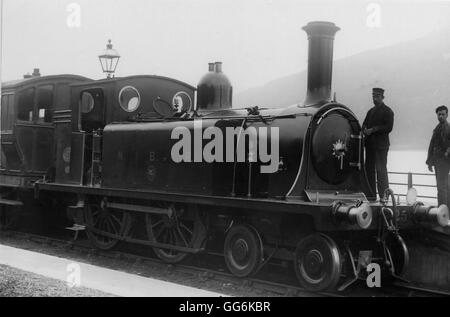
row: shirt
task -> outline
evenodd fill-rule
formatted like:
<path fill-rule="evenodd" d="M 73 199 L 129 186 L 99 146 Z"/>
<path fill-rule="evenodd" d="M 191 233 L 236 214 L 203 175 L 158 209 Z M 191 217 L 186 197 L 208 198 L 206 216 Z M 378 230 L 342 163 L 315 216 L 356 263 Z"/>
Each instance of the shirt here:
<path fill-rule="evenodd" d="M 369 110 L 363 123 L 363 128 L 372 128 L 373 130 L 372 134 L 365 137 L 365 143 L 366 147 L 371 147 L 381 149 L 385 149 L 390 147 L 389 133 L 392 131 L 394 122 L 394 114 L 392 110 L 387 106 L 383 103 L 383 105 L 375 106 Z"/>
<path fill-rule="evenodd" d="M 426 164 L 434 166 L 437 160 L 442 159 L 450 159 L 445 157 L 446 151 L 450 153 L 450 127 L 448 122 L 442 123 L 444 124 L 439 123 L 433 131 L 433 134 L 430 142 Z"/>

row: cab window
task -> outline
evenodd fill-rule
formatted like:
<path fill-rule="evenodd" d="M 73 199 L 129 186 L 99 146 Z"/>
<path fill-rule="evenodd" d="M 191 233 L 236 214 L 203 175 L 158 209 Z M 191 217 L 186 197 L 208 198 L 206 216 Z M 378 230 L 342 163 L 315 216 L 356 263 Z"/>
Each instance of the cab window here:
<path fill-rule="evenodd" d="M 103 128 L 105 125 L 104 113 L 105 109 L 104 106 L 104 93 L 102 89 L 98 88 L 93 88 L 81 92 L 79 101 L 80 117 L 80 128 L 81 130 L 89 133 L 95 130 Z"/>
<path fill-rule="evenodd" d="M 35 89 L 33 88 L 29 88 L 19 93 L 18 112 L 18 120 L 32 122 L 33 120 L 33 116 Z"/>
<path fill-rule="evenodd" d="M 37 94 L 37 121 L 43 123 L 41 122 L 51 123 L 52 121 L 53 96 L 53 85 L 48 85 L 44 86 L 38 87 Z"/>
<path fill-rule="evenodd" d="M 84 114 L 88 114 L 89 113 L 93 110 L 95 103 L 95 99 L 92 93 L 87 91 L 86 91 L 81 94 L 80 103 L 81 112 Z"/>

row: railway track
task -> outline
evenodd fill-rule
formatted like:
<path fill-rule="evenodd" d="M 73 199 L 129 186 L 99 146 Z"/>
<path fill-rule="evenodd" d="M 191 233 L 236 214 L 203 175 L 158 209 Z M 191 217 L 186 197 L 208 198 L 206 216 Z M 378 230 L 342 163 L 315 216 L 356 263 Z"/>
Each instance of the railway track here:
<path fill-rule="evenodd" d="M 167 264 L 156 258 L 144 255 L 139 252 L 132 253 L 119 250 L 109 251 L 103 251 L 92 248 L 88 240 L 70 241 L 60 238 L 16 231 L 0 232 L 0 242 L 16 247 L 23 247 L 23 241 L 27 242 L 26 248 L 33 251 L 57 255 L 61 255 L 61 249 L 68 256 L 78 261 L 88 261 L 94 264 L 112 269 L 125 270 L 131 273 L 153 278 L 155 271 L 160 273 L 160 278 L 170 281 L 191 286 L 196 286 L 191 284 L 206 286 L 215 291 L 225 293 L 232 296 L 278 296 L 301 297 L 352 297 L 356 296 L 381 297 L 395 296 L 402 297 L 420 296 L 425 297 L 435 297 L 450 296 L 450 293 L 400 282 L 378 289 L 370 289 L 361 285 L 357 285 L 343 292 L 337 293 L 325 292 L 313 293 L 288 282 L 281 283 L 269 278 L 254 277 L 242 279 L 236 277 L 222 269 L 212 268 L 215 264 L 207 266 L 203 263 Z M 217 255 L 209 254 L 208 263 L 215 263 L 223 260 Z"/>

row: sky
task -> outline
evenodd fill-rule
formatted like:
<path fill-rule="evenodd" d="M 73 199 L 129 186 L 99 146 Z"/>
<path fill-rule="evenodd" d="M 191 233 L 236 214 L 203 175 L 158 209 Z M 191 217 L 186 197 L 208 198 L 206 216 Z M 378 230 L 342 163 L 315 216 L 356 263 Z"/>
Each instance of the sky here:
<path fill-rule="evenodd" d="M 196 85 L 207 69 L 208 62 L 223 61 L 223 71 L 230 77 L 235 93 L 264 84 L 272 80 L 305 70 L 307 63 L 307 39 L 302 27 L 311 21 L 321 20 L 333 22 L 341 28 L 336 37 L 335 46 L 335 59 L 421 37 L 450 27 L 450 0 L 397 0 L 375 1 L 353 0 L 135 0 L 3 0 L 1 41 L 2 65 L 0 72 L 2 81 L 17 79 L 39 67 L 43 75 L 74 73 L 96 79 L 104 77 L 97 57 L 105 47 L 108 39 L 112 40 L 114 47 L 122 56 L 117 69 L 117 77 L 139 74 L 153 74 L 171 77 Z"/>

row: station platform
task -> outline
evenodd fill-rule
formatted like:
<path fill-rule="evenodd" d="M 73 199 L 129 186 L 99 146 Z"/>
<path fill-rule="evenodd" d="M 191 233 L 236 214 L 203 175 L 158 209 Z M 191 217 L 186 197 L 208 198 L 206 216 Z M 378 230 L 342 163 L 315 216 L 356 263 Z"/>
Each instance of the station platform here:
<path fill-rule="evenodd" d="M 96 290 L 113 295 L 125 297 L 219 297 L 224 295 L 199 289 L 135 275 L 78 262 L 71 260 L 6 246 L 0 244 L 0 265 L 4 265 L 28 272 L 40 275 L 49 278 L 58 280 L 82 287 Z"/>

